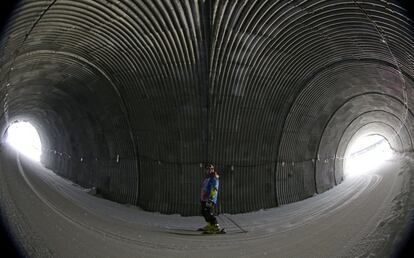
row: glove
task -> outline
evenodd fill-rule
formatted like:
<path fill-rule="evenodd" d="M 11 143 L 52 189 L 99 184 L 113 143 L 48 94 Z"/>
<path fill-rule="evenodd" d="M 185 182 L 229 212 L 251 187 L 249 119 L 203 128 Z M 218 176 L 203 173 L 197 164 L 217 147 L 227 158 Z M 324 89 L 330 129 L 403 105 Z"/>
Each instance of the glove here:
<path fill-rule="evenodd" d="M 210 200 L 206 202 L 206 207 L 211 208 L 212 208 L 214 204 L 212 204 L 214 203 Z"/>

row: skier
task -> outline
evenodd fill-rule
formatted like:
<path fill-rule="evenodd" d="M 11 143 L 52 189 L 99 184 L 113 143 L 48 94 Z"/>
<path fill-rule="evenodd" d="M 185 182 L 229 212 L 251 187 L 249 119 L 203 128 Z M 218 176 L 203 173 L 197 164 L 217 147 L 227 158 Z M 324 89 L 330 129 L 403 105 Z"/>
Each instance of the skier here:
<path fill-rule="evenodd" d="M 201 206 L 201 213 L 207 223 L 205 227 L 199 229 L 199 231 L 203 231 L 208 234 L 225 233 L 224 229 L 221 229 L 214 214 L 214 209 L 217 202 L 218 193 L 219 185 L 219 176 L 217 172 L 212 164 L 208 164 L 205 168 L 206 168 L 206 176 L 202 182 L 201 187 L 201 194 L 200 198 Z"/>

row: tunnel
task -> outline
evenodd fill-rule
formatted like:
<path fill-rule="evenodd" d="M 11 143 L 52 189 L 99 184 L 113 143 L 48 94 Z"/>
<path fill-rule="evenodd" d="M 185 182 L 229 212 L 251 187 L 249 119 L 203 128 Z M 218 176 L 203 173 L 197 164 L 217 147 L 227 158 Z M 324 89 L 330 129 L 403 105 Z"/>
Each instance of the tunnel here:
<path fill-rule="evenodd" d="M 414 203 L 414 35 L 413 10 L 405 0 L 170 0 L 19 0 L 3 7 L 0 46 L 0 197 L 1 219 L 6 236 L 23 257 L 341 257 L 398 256 L 409 245 Z M 214 164 L 220 179 L 219 196 L 215 211 L 220 223 L 228 231 L 226 235 L 195 237 L 192 228 L 201 223 L 199 194 L 206 164 Z M 349 148 L 362 138 L 377 134 L 393 153 L 390 159 L 374 158 L 368 166 L 384 162 L 379 168 L 355 177 L 346 174 L 346 163 L 351 157 L 375 149 L 377 142 L 351 154 Z M 9 145 L 7 139 L 13 125 L 20 122 L 29 123 L 37 131 L 41 144 L 40 162 L 30 160 Z"/>

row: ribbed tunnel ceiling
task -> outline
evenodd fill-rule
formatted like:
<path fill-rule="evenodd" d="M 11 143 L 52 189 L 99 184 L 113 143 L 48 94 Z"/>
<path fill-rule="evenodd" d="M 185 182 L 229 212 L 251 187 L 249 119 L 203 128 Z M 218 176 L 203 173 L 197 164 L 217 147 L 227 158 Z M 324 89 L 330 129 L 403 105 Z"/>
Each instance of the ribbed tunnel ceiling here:
<path fill-rule="evenodd" d="M 30 120 L 39 129 L 44 147 L 42 161 L 48 168 L 84 186 L 96 186 L 104 197 L 117 201 L 131 203 L 149 210 L 171 213 L 194 214 L 198 209 L 198 186 L 203 174 L 201 163 L 212 162 L 221 171 L 222 184 L 220 210 L 237 213 L 275 206 L 303 199 L 331 188 L 343 180 L 340 158 L 352 136 L 367 124 L 373 125 L 370 130 L 396 133 L 385 137 L 399 137 L 399 143 L 392 147 L 399 151 L 412 151 L 413 114 L 410 108 L 414 102 L 413 81 L 414 50 L 413 23 L 407 11 L 396 1 L 373 0 L 361 1 L 305 1 L 228 1 L 158 1 L 62 0 L 44 1 L 20 1 L 1 40 L 1 115 L 3 129 L 15 119 Z"/>

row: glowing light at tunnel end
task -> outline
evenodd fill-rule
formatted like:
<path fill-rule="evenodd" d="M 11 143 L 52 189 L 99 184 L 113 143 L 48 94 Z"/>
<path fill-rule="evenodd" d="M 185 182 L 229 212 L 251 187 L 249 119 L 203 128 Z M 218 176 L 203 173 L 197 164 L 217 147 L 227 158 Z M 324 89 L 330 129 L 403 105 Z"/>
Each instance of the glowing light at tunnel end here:
<path fill-rule="evenodd" d="M 345 176 L 355 176 L 365 174 L 380 167 L 388 160 L 393 159 L 393 151 L 388 142 L 385 138 L 379 135 L 367 135 L 360 137 L 354 141 L 348 148 L 345 155 L 344 166 L 344 172 Z"/>
<path fill-rule="evenodd" d="M 6 143 L 22 154 L 31 159 L 35 161 L 40 162 L 42 148 L 40 139 L 39 135 L 37 131 L 31 123 L 27 122 L 18 121 L 11 124 L 8 128 L 6 134 Z"/>

